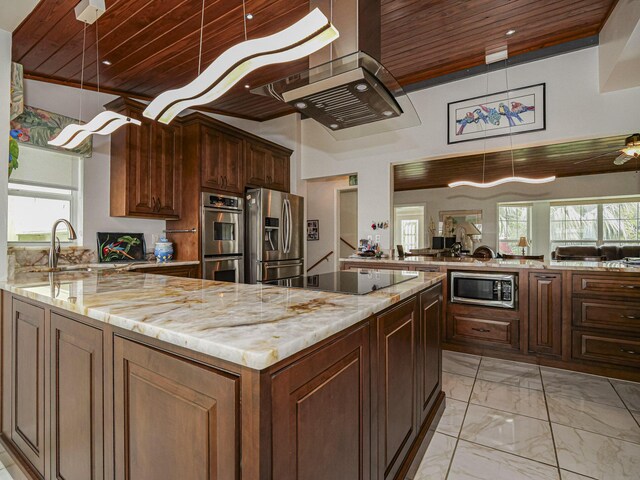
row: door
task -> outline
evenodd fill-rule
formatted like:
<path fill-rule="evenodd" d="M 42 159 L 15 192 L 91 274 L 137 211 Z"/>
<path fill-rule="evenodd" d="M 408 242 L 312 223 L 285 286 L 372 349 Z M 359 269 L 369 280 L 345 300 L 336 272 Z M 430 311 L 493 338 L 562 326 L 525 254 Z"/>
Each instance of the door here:
<path fill-rule="evenodd" d="M 47 437 L 49 429 L 47 425 L 49 415 L 46 408 L 45 387 L 45 314 L 43 309 L 26 303 L 14 298 L 12 308 L 12 333 L 11 400 L 11 439 L 24 456 L 41 475 L 45 475 L 45 458 L 48 447 Z"/>
<path fill-rule="evenodd" d="M 244 283 L 244 269 L 243 256 L 233 256 L 231 257 L 218 257 L 204 258 L 203 267 L 203 278 L 211 280 L 239 283 Z"/>
<path fill-rule="evenodd" d="M 241 241 L 243 234 L 240 212 L 231 212 L 223 210 L 208 208 L 203 208 L 202 236 L 203 234 L 202 250 L 205 257 L 211 255 L 238 254 L 242 254 Z"/>
<path fill-rule="evenodd" d="M 136 111 L 131 111 L 126 114 L 141 121 L 141 126 L 126 125 L 129 143 L 127 147 L 128 165 L 127 183 L 128 205 L 127 213 L 151 215 L 155 212 L 156 205 L 152 182 L 152 173 L 154 169 L 153 159 L 155 146 L 153 139 L 153 124 Z M 113 179 L 110 181 L 125 181 L 125 179 Z"/>
<path fill-rule="evenodd" d="M 52 402 L 51 415 L 53 454 L 51 458 L 52 478 L 68 480 L 95 480 L 104 478 L 104 449 L 103 390 L 105 381 L 103 375 L 103 335 L 101 330 L 51 312 L 51 376 Z"/>
<path fill-rule="evenodd" d="M 417 370 L 418 378 L 418 431 L 426 418 L 441 389 L 441 366 L 440 329 L 442 313 L 442 285 L 437 285 L 424 292 L 420 296 L 420 313 L 418 331 L 418 344 L 417 348 L 418 364 Z"/>
<path fill-rule="evenodd" d="M 358 194 L 356 189 L 344 190 L 339 192 L 339 229 L 337 241 L 339 250 L 338 258 L 346 258 L 354 254 L 357 249 L 358 242 L 357 207 Z"/>
<path fill-rule="evenodd" d="M 417 434 L 417 417 L 416 400 L 417 388 L 416 359 L 418 304 L 414 297 L 377 317 L 377 330 L 376 335 L 377 351 L 376 356 L 378 385 L 374 388 L 377 393 L 378 428 L 378 478 L 393 479 Z"/>
<path fill-rule="evenodd" d="M 562 325 L 562 273 L 529 273 L 529 351 L 538 353 L 554 355 L 561 355 Z"/>
<path fill-rule="evenodd" d="M 287 155 L 275 152 L 271 152 L 267 157 L 267 167 L 266 171 L 268 172 L 267 187 L 268 188 L 279 190 L 285 192 L 290 192 L 290 157 Z"/>
<path fill-rule="evenodd" d="M 247 142 L 247 148 L 245 165 L 246 177 L 246 183 L 251 186 L 258 187 L 265 187 L 268 182 L 267 177 L 267 163 L 270 152 L 262 146 L 252 142 Z"/>
<path fill-rule="evenodd" d="M 202 186 L 209 188 L 237 193 L 243 193 L 243 163 L 244 151 L 242 138 L 216 130 L 210 127 L 202 126 L 201 131 L 201 152 Z"/>
<path fill-rule="evenodd" d="M 115 479 L 156 480 L 160 479 L 219 480 L 236 480 L 239 476 L 239 379 L 231 375 L 116 336 L 114 341 Z"/>
<path fill-rule="evenodd" d="M 366 325 L 311 355 L 306 356 L 272 377 L 272 437 L 273 479 L 286 480 L 370 479 L 370 409 L 369 368 L 369 327 Z"/>
<path fill-rule="evenodd" d="M 153 167 L 151 171 L 152 182 L 152 206 L 155 213 L 159 216 L 165 218 L 175 217 L 179 216 L 180 198 L 179 188 L 180 182 L 180 127 L 164 125 L 156 123 L 152 126 L 155 142 Z"/>

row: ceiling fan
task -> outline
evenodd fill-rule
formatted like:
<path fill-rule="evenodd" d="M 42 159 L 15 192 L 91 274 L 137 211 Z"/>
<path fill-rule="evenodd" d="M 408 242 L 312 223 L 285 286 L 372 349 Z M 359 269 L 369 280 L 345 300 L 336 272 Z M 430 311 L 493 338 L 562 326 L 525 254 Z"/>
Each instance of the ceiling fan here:
<path fill-rule="evenodd" d="M 640 158 L 640 133 L 634 133 L 625 139 L 625 146 L 619 150 L 615 150 L 611 152 L 607 152 L 585 160 L 574 162 L 574 164 L 578 164 L 592 161 L 595 159 L 602 157 L 606 155 L 610 155 L 615 152 L 621 152 L 621 154 L 614 159 L 613 163 L 619 166 L 623 165 L 630 160 Z"/>

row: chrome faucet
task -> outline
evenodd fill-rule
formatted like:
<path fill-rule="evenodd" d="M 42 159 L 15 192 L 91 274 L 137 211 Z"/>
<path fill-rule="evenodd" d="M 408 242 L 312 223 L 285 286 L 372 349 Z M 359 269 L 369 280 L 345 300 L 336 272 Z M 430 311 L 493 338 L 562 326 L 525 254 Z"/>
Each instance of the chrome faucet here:
<path fill-rule="evenodd" d="M 54 222 L 52 229 L 51 236 L 51 244 L 49 254 L 49 268 L 56 269 L 58 265 L 58 261 L 61 249 L 59 240 L 57 239 L 56 232 L 57 228 L 60 223 L 64 223 L 67 227 L 69 232 L 69 239 L 72 240 L 78 239 L 76 233 L 73 227 L 70 222 L 65 219 L 59 219 Z"/>

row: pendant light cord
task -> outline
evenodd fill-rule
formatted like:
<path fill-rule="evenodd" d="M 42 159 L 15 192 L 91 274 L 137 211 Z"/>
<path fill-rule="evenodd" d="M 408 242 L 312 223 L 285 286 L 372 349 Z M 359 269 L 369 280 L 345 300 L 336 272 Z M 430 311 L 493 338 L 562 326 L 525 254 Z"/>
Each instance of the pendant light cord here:
<path fill-rule="evenodd" d="M 246 4 L 245 0 L 242 0 L 243 14 L 244 35 L 244 37 L 246 42 L 248 38 L 247 31 L 247 21 L 246 8 Z"/>
<path fill-rule="evenodd" d="M 79 112 L 78 119 L 79 123 L 82 123 L 82 114 L 83 92 L 84 73 L 85 63 L 85 59 L 86 33 L 87 25 L 88 24 L 84 23 L 83 32 L 83 44 L 82 51 L 81 74 L 81 87 L 79 103 Z"/>
<path fill-rule="evenodd" d="M 202 58 L 203 40 L 204 17 L 205 13 L 205 0 L 202 0 L 201 24 L 200 31 L 199 53 L 198 68 L 198 75 L 200 75 L 201 71 Z"/>
<path fill-rule="evenodd" d="M 512 127 L 511 122 L 509 118 L 507 118 L 509 125 L 510 153 L 511 151 L 512 177 L 515 177 L 515 168 L 513 146 Z M 506 107 L 508 110 L 510 107 L 510 96 L 508 76 L 508 59 L 504 59 L 505 71 L 505 79 L 507 94 L 507 101 L 508 105 Z"/>
<path fill-rule="evenodd" d="M 483 129 L 484 131 L 484 136 L 483 155 L 482 178 L 482 183 L 485 184 L 485 171 L 486 161 L 487 139 L 487 126 L 486 122 Z M 484 101 L 485 105 L 487 103 L 489 88 L 489 66 L 487 63 L 486 82 L 485 97 Z"/>
<path fill-rule="evenodd" d="M 100 74 L 99 47 L 99 38 L 98 21 L 96 18 L 96 24 L 95 22 L 96 28 L 96 58 L 97 80 L 97 93 L 100 93 Z"/>

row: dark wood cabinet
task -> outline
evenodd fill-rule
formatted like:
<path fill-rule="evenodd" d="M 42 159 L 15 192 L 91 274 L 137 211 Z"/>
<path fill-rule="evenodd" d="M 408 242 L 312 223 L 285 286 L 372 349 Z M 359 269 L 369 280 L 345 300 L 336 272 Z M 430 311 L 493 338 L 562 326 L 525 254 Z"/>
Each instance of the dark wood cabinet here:
<path fill-rule="evenodd" d="M 519 349 L 519 330 L 520 326 L 519 317 L 510 311 L 493 308 L 449 304 L 446 319 L 446 337 L 448 341 L 463 344 L 475 345 L 499 349 Z"/>
<path fill-rule="evenodd" d="M 377 317 L 376 343 L 377 347 L 376 356 L 377 385 L 374 390 L 377 397 L 378 420 L 377 425 L 378 439 L 377 443 L 378 479 L 394 479 L 403 459 L 417 434 L 418 425 L 416 404 L 417 392 L 417 336 L 419 311 L 417 298 L 413 297 Z"/>
<path fill-rule="evenodd" d="M 52 312 L 51 317 L 51 400 L 52 404 L 51 413 L 52 443 L 51 470 L 53 478 L 69 480 L 96 480 L 104 478 L 104 390 L 105 380 L 103 372 L 103 334 L 101 330 Z"/>
<path fill-rule="evenodd" d="M 418 328 L 417 360 L 418 388 L 418 422 L 417 429 L 425 421 L 434 404 L 441 389 L 441 367 L 442 361 L 440 343 L 441 334 L 440 329 L 442 314 L 442 285 L 436 285 L 421 294 L 419 299 L 420 309 L 420 314 Z"/>
<path fill-rule="evenodd" d="M 531 272 L 529 276 L 529 287 L 528 350 L 532 352 L 559 356 L 562 352 L 562 273 L 541 273 Z"/>
<path fill-rule="evenodd" d="M 179 120 L 174 120 L 170 126 L 151 121 L 142 115 L 145 106 L 132 100 L 118 99 L 107 105 L 109 109 L 140 121 L 140 126 L 130 124 L 120 128 L 111 134 L 110 193 L 110 215 L 117 216 L 174 219 L 180 216 L 180 199 L 181 124 Z"/>
<path fill-rule="evenodd" d="M 273 479 L 285 480 L 370 479 L 370 405 L 369 380 L 369 326 L 364 326 L 313 354 L 303 358 L 272 377 Z"/>
<path fill-rule="evenodd" d="M 269 145 L 254 141 L 247 140 L 246 145 L 245 167 L 246 175 L 246 185 L 254 187 L 261 187 L 288 192 L 290 191 L 290 152 L 280 151 Z"/>
<path fill-rule="evenodd" d="M 199 265 L 195 264 L 191 265 L 178 265 L 158 266 L 133 269 L 130 271 L 139 273 L 163 275 L 187 278 L 199 278 L 198 271 L 199 273 Z"/>
<path fill-rule="evenodd" d="M 13 298 L 11 329 L 12 341 L 10 347 L 12 356 L 11 361 L 11 397 L 10 401 L 11 415 L 10 437 L 14 444 L 35 469 L 44 477 L 48 449 L 49 427 L 47 423 L 49 413 L 46 407 L 45 370 L 46 349 L 45 344 L 45 313 L 43 309 Z"/>
<path fill-rule="evenodd" d="M 238 427 L 239 403 L 239 378 L 132 341 L 117 337 L 114 342 L 114 395 L 115 479 L 156 480 L 160 478 L 186 478 L 194 480 L 237 480 L 239 473 Z"/>
<path fill-rule="evenodd" d="M 202 187 L 242 194 L 244 190 L 243 166 L 244 146 L 243 138 L 203 125 L 201 129 L 200 144 L 201 151 Z"/>

